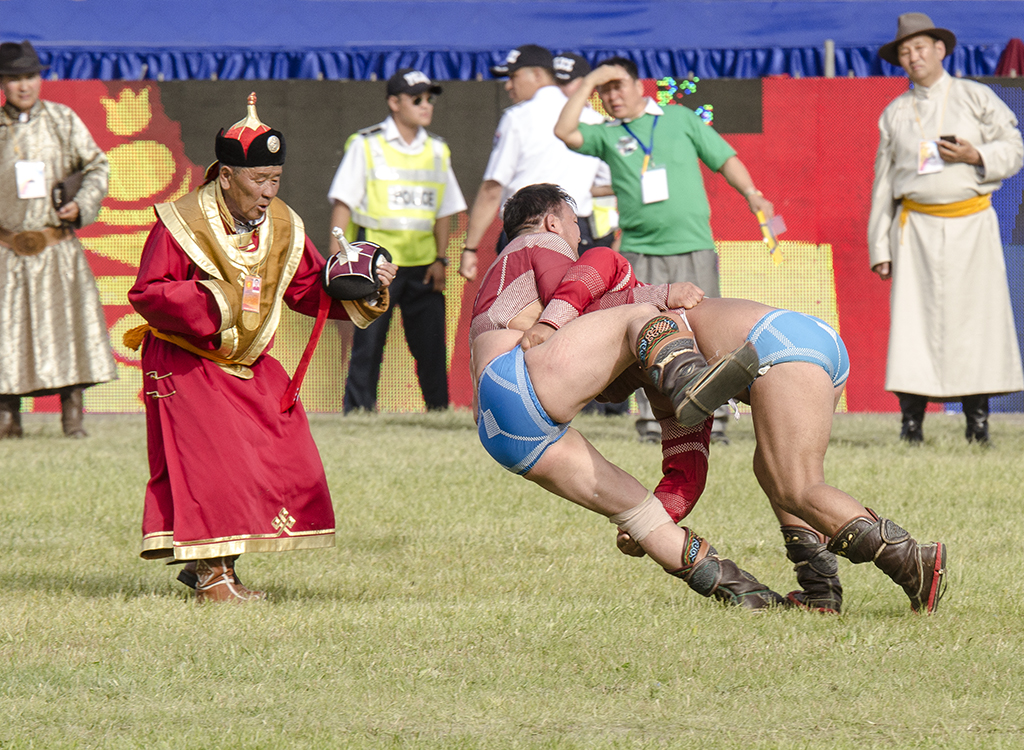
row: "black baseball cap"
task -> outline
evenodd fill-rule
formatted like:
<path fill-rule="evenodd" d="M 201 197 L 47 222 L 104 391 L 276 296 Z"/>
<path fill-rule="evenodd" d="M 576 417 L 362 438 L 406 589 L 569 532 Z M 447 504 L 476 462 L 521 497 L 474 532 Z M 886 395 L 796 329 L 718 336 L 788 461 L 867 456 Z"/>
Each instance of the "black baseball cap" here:
<path fill-rule="evenodd" d="M 536 45 L 524 45 L 510 51 L 504 64 L 491 67 L 490 72 L 496 77 L 506 77 L 518 69 L 526 67 L 538 67 L 553 70 L 554 66 L 552 53 L 546 48 Z"/>
<path fill-rule="evenodd" d="M 412 68 L 404 68 L 397 71 L 387 82 L 386 96 L 396 96 L 403 93 L 412 96 L 428 92 L 439 96 L 442 92 L 442 86 L 432 82 L 430 78 L 420 71 Z"/>
<path fill-rule="evenodd" d="M 574 53 L 563 53 L 553 58 L 554 77 L 561 83 L 566 83 L 586 75 L 591 71 L 591 67 L 584 57 Z"/>

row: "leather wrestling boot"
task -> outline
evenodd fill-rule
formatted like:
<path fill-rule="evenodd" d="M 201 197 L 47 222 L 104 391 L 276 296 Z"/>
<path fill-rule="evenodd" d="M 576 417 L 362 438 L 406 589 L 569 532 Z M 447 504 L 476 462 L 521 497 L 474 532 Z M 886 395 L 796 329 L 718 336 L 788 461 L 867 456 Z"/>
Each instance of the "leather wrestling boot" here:
<path fill-rule="evenodd" d="M 233 565 L 235 557 L 221 557 L 197 560 L 195 569 L 196 579 L 196 598 L 198 602 L 243 602 L 267 598 L 263 591 L 249 590 L 238 582 L 234 574 Z"/>
<path fill-rule="evenodd" d="M 781 530 L 784 537 L 787 557 L 794 565 L 798 583 L 802 588 L 798 591 L 791 591 L 786 598 L 789 603 L 804 609 L 827 613 L 837 613 L 841 612 L 842 588 L 838 575 L 838 565 L 835 555 L 828 551 L 824 537 L 814 530 L 804 527 L 782 526 Z"/>
<path fill-rule="evenodd" d="M 23 435 L 20 413 L 21 403 L 21 397 L 17 395 L 0 395 L 0 440 L 7 438 L 21 438 Z"/>
<path fill-rule="evenodd" d="M 900 436 L 901 440 L 911 445 L 920 445 L 923 441 L 923 421 L 927 405 L 927 398 L 916 394 L 896 393 L 901 408 L 902 424 Z"/>
<path fill-rule="evenodd" d="M 843 526 L 827 545 L 828 550 L 855 563 L 872 562 L 905 591 L 915 612 L 934 612 L 946 590 L 943 581 L 946 571 L 946 546 L 939 542 L 919 544 L 906 531 L 891 520 L 879 517 L 868 509 L 869 517 L 856 518 Z"/>
<path fill-rule="evenodd" d="M 750 341 L 724 357 L 711 367 L 698 349 L 692 334 L 680 332 L 675 321 L 666 316 L 657 316 L 644 325 L 637 339 L 637 359 L 654 386 L 672 400 L 678 423 L 685 427 L 692 427 L 700 424 L 731 398 L 754 380 L 758 369 L 758 356 L 754 346 Z"/>
<path fill-rule="evenodd" d="M 715 365 L 702 367 L 695 370 L 691 368 L 681 368 L 674 374 L 666 373 L 663 390 L 672 399 L 678 423 L 686 427 L 696 426 L 713 415 L 717 408 L 726 403 L 756 378 L 759 365 L 759 358 L 753 343 L 747 342 L 742 346 L 727 354 Z"/>
<path fill-rule="evenodd" d="M 170 565 L 183 564 L 182 569 L 176 577 L 178 581 L 192 589 L 196 589 L 198 578 L 196 571 L 197 563 L 195 560 L 189 561 L 172 560 L 166 564 Z M 237 559 L 237 555 L 236 557 L 227 558 L 232 566 L 234 573 L 234 582 L 238 585 L 242 585 L 236 569 L 234 567 L 234 563 Z"/>
<path fill-rule="evenodd" d="M 961 400 L 963 410 L 966 420 L 966 427 L 965 436 L 968 442 L 976 442 L 981 445 L 990 446 L 988 425 L 989 409 L 989 397 L 985 394 L 964 396 Z"/>
<path fill-rule="evenodd" d="M 784 598 L 761 583 L 751 574 L 741 569 L 732 561 L 718 556 L 714 547 L 686 527 L 682 527 L 688 536 L 684 549 L 684 565 L 680 569 L 666 572 L 685 581 L 690 588 L 705 597 L 712 597 L 728 605 L 754 610 L 761 610 L 786 604 Z M 706 555 L 698 559 L 702 549 Z"/>
<path fill-rule="evenodd" d="M 83 389 L 78 386 L 60 390 L 60 398 L 62 417 L 62 426 L 65 436 L 76 439 L 85 438 L 87 434 L 83 427 Z"/>

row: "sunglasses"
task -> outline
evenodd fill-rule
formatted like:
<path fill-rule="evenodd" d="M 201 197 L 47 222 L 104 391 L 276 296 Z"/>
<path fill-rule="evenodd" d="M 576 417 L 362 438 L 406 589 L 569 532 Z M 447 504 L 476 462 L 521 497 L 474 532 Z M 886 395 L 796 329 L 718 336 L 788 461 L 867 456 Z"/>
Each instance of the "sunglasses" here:
<path fill-rule="evenodd" d="M 424 95 L 417 96 L 412 99 L 412 103 L 416 106 L 420 106 L 424 101 L 429 104 L 433 105 L 435 103 L 436 99 L 435 95 L 431 95 L 423 96 Z"/>

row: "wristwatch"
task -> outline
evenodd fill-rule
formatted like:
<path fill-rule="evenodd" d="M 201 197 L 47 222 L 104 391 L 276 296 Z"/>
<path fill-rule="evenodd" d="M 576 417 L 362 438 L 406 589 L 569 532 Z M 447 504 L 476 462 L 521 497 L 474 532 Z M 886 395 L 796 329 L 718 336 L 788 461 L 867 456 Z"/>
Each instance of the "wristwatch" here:
<path fill-rule="evenodd" d="M 468 252 L 472 253 L 476 253 L 477 252 L 477 248 L 472 248 L 464 246 L 462 250 L 463 253 Z"/>
<path fill-rule="evenodd" d="M 437 257 L 434 262 L 440 262 L 445 268 L 449 267 L 450 261 L 447 257 Z"/>

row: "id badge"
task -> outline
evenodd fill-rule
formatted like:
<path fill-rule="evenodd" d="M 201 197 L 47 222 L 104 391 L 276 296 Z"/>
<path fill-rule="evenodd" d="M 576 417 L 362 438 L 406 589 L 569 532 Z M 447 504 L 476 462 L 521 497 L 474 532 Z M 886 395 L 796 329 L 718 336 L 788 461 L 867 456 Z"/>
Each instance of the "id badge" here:
<path fill-rule="evenodd" d="M 253 275 L 245 275 L 243 285 L 242 311 L 256 313 L 260 312 L 261 277 Z"/>
<path fill-rule="evenodd" d="M 665 201 L 669 198 L 667 179 L 667 169 L 662 167 L 648 169 L 641 177 L 642 199 L 643 204 L 648 204 Z"/>
<path fill-rule="evenodd" d="M 258 328 L 260 321 L 260 296 L 262 279 L 258 276 L 249 274 L 244 277 L 243 285 L 242 310 L 240 323 L 244 330 L 253 331 Z"/>
<path fill-rule="evenodd" d="M 939 153 L 938 146 L 935 141 L 920 141 L 919 148 L 919 157 L 918 174 L 930 174 L 943 171 L 944 167 L 944 163 Z"/>
<path fill-rule="evenodd" d="M 15 166 L 15 172 L 17 188 L 17 192 L 19 199 L 45 198 L 47 196 L 45 174 L 45 163 L 40 161 L 16 161 Z"/>

